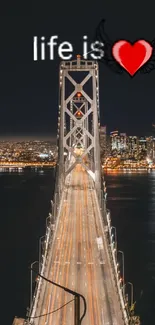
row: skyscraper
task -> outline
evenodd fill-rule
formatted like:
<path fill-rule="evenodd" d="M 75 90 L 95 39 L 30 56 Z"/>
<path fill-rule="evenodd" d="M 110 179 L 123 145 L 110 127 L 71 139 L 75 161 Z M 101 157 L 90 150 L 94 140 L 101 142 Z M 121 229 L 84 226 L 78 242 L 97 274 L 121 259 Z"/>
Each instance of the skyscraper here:
<path fill-rule="evenodd" d="M 118 131 L 112 131 L 114 132 L 110 132 L 110 138 L 111 154 L 113 156 L 117 156 L 118 152 L 118 141 L 119 143 L 118 139 L 119 135 L 118 137 Z"/>
<path fill-rule="evenodd" d="M 101 159 L 104 159 L 106 156 L 106 126 L 101 126 L 100 129 L 100 141 L 101 155 Z"/>
<path fill-rule="evenodd" d="M 137 136 L 129 136 L 128 139 L 128 145 L 127 143 L 128 150 L 129 158 L 132 158 L 137 159 L 138 155 L 138 140 Z"/>
<path fill-rule="evenodd" d="M 110 133 L 111 150 L 112 157 L 113 156 L 119 156 L 123 158 L 125 158 L 127 145 L 127 138 L 126 133 L 120 133 L 120 135 L 119 136 L 118 131 L 114 131 Z"/>
<path fill-rule="evenodd" d="M 139 139 L 138 148 L 138 158 L 141 159 L 145 159 L 147 155 L 147 138 L 143 136 L 142 135 Z"/>
<path fill-rule="evenodd" d="M 120 154 L 122 158 L 126 158 L 127 143 L 127 137 L 126 133 L 120 133 Z"/>
<path fill-rule="evenodd" d="M 153 144 L 153 138 L 154 137 L 150 136 L 146 138 L 147 150 L 147 158 L 152 161 L 153 157 L 153 146 L 152 148 Z"/>

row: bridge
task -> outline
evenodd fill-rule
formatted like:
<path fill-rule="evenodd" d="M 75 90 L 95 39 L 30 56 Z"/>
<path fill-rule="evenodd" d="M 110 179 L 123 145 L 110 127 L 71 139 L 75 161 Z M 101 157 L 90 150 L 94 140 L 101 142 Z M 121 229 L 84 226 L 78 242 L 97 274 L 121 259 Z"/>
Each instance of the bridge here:
<path fill-rule="evenodd" d="M 111 222 L 110 213 L 106 207 L 106 188 L 101 169 L 100 160 L 99 131 L 100 125 L 99 102 L 99 71 L 97 62 L 83 60 L 77 55 L 77 59 L 69 62 L 65 61 L 60 63 L 59 80 L 60 84 L 59 99 L 58 132 L 57 136 L 58 150 L 58 162 L 57 166 L 54 198 L 52 202 L 52 210 L 48 218 L 43 250 L 40 254 L 39 263 L 39 274 L 34 294 L 31 293 L 31 304 L 28 317 L 24 324 L 31 325 L 109 325 L 131 325 L 131 320 L 123 292 L 123 282 L 118 271 L 117 256 L 117 248 L 112 235 L 113 228 Z"/>

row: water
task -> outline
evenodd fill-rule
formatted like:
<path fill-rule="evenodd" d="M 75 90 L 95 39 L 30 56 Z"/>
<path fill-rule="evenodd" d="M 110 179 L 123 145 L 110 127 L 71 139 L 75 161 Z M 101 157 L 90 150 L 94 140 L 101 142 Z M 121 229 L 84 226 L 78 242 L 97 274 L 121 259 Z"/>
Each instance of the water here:
<path fill-rule="evenodd" d="M 38 260 L 39 245 L 38 241 L 40 236 L 45 235 L 45 221 L 50 209 L 50 200 L 52 199 L 54 186 L 54 170 L 48 169 L 43 173 L 37 172 L 30 170 L 24 171 L 24 173 L 10 172 L 12 173 L 0 173 L 0 212 L 1 216 L 0 239 L 0 251 L 1 261 L 0 265 L 1 281 L 1 318 L 0 323 L 3 324 L 12 325 L 12 323 L 14 316 L 25 316 L 27 306 L 29 306 L 30 286 L 30 271 L 28 268 L 33 261 Z"/>
<path fill-rule="evenodd" d="M 117 234 L 118 250 L 124 251 L 125 267 L 125 282 L 132 282 L 134 286 L 134 301 L 136 301 L 136 312 L 141 316 L 142 324 L 147 325 L 151 325 L 155 324 L 155 172 L 139 174 L 117 174 L 105 175 L 107 185 L 108 197 L 108 207 L 111 211 L 112 223 L 117 229 Z M 130 296 L 131 290 L 130 284 L 127 288 Z M 121 254 L 119 254 L 119 262 L 122 262 Z"/>
<path fill-rule="evenodd" d="M 40 236 L 44 235 L 45 231 L 45 220 L 50 209 L 50 201 L 53 197 L 54 181 L 54 169 L 44 169 L 44 173 L 32 170 L 26 170 L 20 173 L 14 172 L 8 173 L 0 172 L 0 202 L 1 224 L 0 232 L 1 280 L 1 296 L 2 300 L 1 309 L 1 323 L 11 325 L 15 315 L 25 317 L 26 307 L 29 306 L 30 286 L 30 272 L 28 268 L 33 261 L 38 260 L 38 256 L 39 246 L 38 241 Z M 108 207 L 111 211 L 113 225 L 117 227 L 117 233 L 118 249 L 124 251 L 125 261 L 125 281 L 131 281 L 134 285 L 134 297 L 137 302 L 136 307 L 137 313 L 141 315 L 143 325 L 155 325 L 155 172 L 148 174 L 119 174 L 105 175 L 108 194 Z"/>

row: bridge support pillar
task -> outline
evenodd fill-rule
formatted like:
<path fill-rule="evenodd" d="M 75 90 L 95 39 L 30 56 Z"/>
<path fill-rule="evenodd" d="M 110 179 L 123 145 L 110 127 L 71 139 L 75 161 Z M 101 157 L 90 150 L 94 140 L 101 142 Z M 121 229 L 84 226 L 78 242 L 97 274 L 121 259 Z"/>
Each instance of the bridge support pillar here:
<path fill-rule="evenodd" d="M 61 62 L 59 72 L 59 81 L 60 85 L 59 100 L 59 108 L 58 127 L 59 131 L 58 138 L 58 182 L 62 191 L 63 189 L 65 178 L 77 164 L 81 163 L 83 167 L 86 171 L 91 170 L 95 175 L 95 185 L 98 195 L 100 201 L 101 175 L 99 132 L 100 125 L 99 108 L 99 91 L 98 62 L 84 60 L 79 56 L 77 56 L 77 60 Z M 79 155 L 78 149 L 81 149 L 81 161 L 78 161 Z"/>
<path fill-rule="evenodd" d="M 80 325 L 80 297 L 78 294 L 76 297 L 75 295 L 74 308 L 74 325 Z"/>

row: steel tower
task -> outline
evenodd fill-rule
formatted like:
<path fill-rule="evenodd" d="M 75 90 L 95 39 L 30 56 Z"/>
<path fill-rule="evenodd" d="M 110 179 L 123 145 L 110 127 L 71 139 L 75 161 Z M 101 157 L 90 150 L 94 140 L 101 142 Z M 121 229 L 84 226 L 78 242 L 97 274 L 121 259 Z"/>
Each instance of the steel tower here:
<path fill-rule="evenodd" d="M 99 91 L 98 68 L 98 62 L 84 60 L 77 54 L 77 59 L 72 61 L 64 61 L 60 63 L 59 78 L 60 87 L 59 102 L 58 133 L 58 147 L 59 151 L 58 156 L 58 185 L 60 193 L 62 192 L 66 176 L 71 172 L 75 165 L 80 163 L 93 179 L 99 200 L 100 200 L 101 185 L 100 156 L 99 133 L 100 122 L 99 121 Z M 82 150 L 82 154 L 80 156 L 76 148 L 80 146 Z"/>

